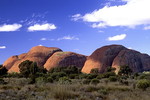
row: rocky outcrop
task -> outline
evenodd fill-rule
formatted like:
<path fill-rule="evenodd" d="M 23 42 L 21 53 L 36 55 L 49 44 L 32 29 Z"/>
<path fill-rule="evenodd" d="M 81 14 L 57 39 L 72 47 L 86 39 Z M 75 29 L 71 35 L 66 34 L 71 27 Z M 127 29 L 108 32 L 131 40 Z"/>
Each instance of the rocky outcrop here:
<path fill-rule="evenodd" d="M 20 63 L 26 60 L 31 60 L 29 61 L 37 62 L 38 66 L 43 66 L 49 57 L 53 55 L 55 52 L 62 51 L 61 49 L 53 47 L 47 47 L 41 46 L 38 46 L 31 48 L 29 52 L 27 54 L 23 54 L 18 56 L 18 60 L 14 61 L 16 62 L 12 64 L 11 67 L 8 72 L 19 72 L 19 67 L 18 67 Z"/>
<path fill-rule="evenodd" d="M 57 67 L 65 67 L 73 65 L 78 67 L 82 68 L 86 60 L 86 56 L 71 52 L 63 52 L 61 49 L 53 47 L 36 46 L 36 47 L 31 48 L 29 52 L 27 53 L 22 54 L 17 56 L 13 56 L 6 60 L 4 64 L 10 73 L 13 72 L 19 72 L 19 64 L 24 61 L 27 60 L 34 61 L 32 62 L 37 62 L 38 66 L 45 67 L 48 71 L 50 68 Z"/>
<path fill-rule="evenodd" d="M 150 70 L 150 56 L 146 54 L 143 54 L 139 52 L 134 50 L 128 49 L 121 45 L 110 45 L 106 46 L 99 48 L 92 53 L 89 57 L 87 57 L 83 55 L 71 52 L 64 52 L 60 49 L 55 47 L 50 47 L 38 46 L 31 48 L 29 52 L 19 55 L 13 56 L 9 58 L 5 61 L 3 65 L 10 71 L 7 72 L 19 72 L 19 67 L 18 67 L 20 63 L 26 60 L 31 60 L 29 61 L 37 62 L 38 66 L 44 67 L 48 70 L 54 67 L 63 67 L 72 66 L 70 65 L 76 66 L 82 68 L 82 72 L 85 73 L 90 73 L 91 69 L 98 68 L 99 72 L 102 73 L 106 71 L 107 67 L 111 66 L 114 68 L 116 68 L 116 72 L 117 74 L 120 69 L 120 66 L 124 66 L 126 65 L 130 67 L 134 73 L 137 72 L 141 72 Z"/>
<path fill-rule="evenodd" d="M 78 54 L 71 52 L 57 52 L 53 54 L 47 61 L 44 65 L 44 67 L 48 70 L 54 67 L 67 67 L 72 65 L 78 67 L 82 68 L 86 60 L 86 56 Z"/>
<path fill-rule="evenodd" d="M 120 69 L 120 66 L 124 66 L 126 65 L 130 67 L 134 73 L 136 72 L 140 72 L 150 70 L 150 56 L 145 54 L 141 54 L 141 53 L 134 50 L 128 49 L 120 45 L 108 45 L 110 46 L 105 46 L 101 48 L 100 48 L 95 51 L 88 57 L 82 70 L 82 72 L 86 73 L 90 73 L 91 69 L 98 68 L 100 73 L 101 73 L 105 72 L 108 66 L 113 66 L 111 67 L 116 68 L 116 72 L 117 74 Z"/>
<path fill-rule="evenodd" d="M 118 54 L 120 51 L 126 49 L 126 48 L 120 45 L 113 45 L 109 46 L 105 46 L 100 48 L 95 51 L 88 57 L 86 62 L 85 63 L 84 68 L 83 66 L 82 72 L 86 73 L 90 73 L 91 69 L 93 69 L 98 68 L 101 73 L 105 72 L 106 68 L 109 66 L 111 66 L 114 59 Z"/>

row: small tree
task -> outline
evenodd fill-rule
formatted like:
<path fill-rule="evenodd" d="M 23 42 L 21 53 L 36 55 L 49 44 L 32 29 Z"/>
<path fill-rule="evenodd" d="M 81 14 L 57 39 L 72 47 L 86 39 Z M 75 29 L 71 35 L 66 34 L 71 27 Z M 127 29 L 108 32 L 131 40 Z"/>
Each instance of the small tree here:
<path fill-rule="evenodd" d="M 118 73 L 120 75 L 124 75 L 128 76 L 131 75 L 132 71 L 129 66 L 120 66 L 120 69 Z"/>
<path fill-rule="evenodd" d="M 144 92 L 149 86 L 150 88 L 150 81 L 149 80 L 143 79 L 144 80 L 140 80 L 137 82 L 137 86 L 138 88 L 143 90 Z"/>
<path fill-rule="evenodd" d="M 9 70 L 5 69 L 7 68 L 2 65 L 0 65 L 0 76 L 7 74 L 7 71 Z"/>
<path fill-rule="evenodd" d="M 97 74 L 99 73 L 99 69 L 97 68 L 93 68 L 95 69 L 91 69 L 90 73 Z"/>
<path fill-rule="evenodd" d="M 40 68 L 39 65 L 38 67 L 36 62 L 32 62 L 32 61 L 27 60 L 25 61 L 24 61 L 20 64 L 19 65 L 20 72 L 23 76 L 27 78 L 27 77 L 35 75 L 33 76 L 35 76 L 37 72 L 39 72 L 43 73 L 44 72 L 45 74 L 45 69 L 44 68 Z"/>

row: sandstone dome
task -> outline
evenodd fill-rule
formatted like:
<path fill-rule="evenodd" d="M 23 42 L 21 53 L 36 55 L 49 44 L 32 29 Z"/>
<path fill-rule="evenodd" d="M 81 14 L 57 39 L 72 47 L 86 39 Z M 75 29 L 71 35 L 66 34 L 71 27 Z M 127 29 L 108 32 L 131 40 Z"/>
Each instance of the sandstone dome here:
<path fill-rule="evenodd" d="M 67 67 L 72 65 L 78 67 L 82 68 L 86 60 L 86 56 L 72 52 L 57 52 L 53 54 L 47 61 L 44 65 L 44 67 L 48 70 L 54 67 Z"/>

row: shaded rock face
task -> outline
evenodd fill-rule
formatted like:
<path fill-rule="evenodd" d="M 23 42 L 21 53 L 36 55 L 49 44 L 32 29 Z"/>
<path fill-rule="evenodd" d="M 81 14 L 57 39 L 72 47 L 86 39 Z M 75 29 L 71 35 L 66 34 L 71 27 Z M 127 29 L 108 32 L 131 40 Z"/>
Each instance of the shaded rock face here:
<path fill-rule="evenodd" d="M 8 72 L 19 72 L 19 67 L 18 67 L 20 63 L 26 60 L 31 60 L 29 61 L 37 62 L 38 66 L 43 66 L 49 57 L 53 55 L 52 54 L 56 53 L 54 52 L 63 51 L 61 49 L 53 47 L 47 47 L 41 46 L 38 46 L 31 48 L 29 52 L 25 54 L 22 54 L 16 57 L 19 58 L 15 61 L 14 62 L 10 67 L 11 67 Z"/>
<path fill-rule="evenodd" d="M 67 67 L 73 65 L 77 67 L 78 67 L 82 68 L 86 60 L 86 56 L 78 54 L 71 52 L 57 52 L 53 54 L 47 61 L 44 65 L 44 67 L 48 70 L 55 67 Z"/>
<path fill-rule="evenodd" d="M 139 72 L 147 71 L 150 70 L 150 56 L 146 55 L 147 54 L 142 54 L 139 52 L 132 50 L 126 49 L 128 50 L 122 50 L 114 60 L 112 64 L 112 67 L 115 68 L 116 68 L 116 72 L 117 74 L 120 68 L 119 66 L 127 65 L 131 68 L 134 73 Z"/>
<path fill-rule="evenodd" d="M 87 59 L 87 61 L 86 61 L 84 66 L 82 70 L 82 72 L 86 73 L 90 73 L 91 69 L 98 68 L 101 73 L 105 72 L 106 68 L 109 66 L 111 66 L 114 59 L 118 54 L 121 50 L 126 49 L 126 48 L 120 45 L 113 45 L 109 46 L 105 46 L 101 48 L 98 49 L 91 54 L 93 55 L 90 55 Z"/>
<path fill-rule="evenodd" d="M 116 72 L 117 74 L 120 69 L 120 66 L 124 66 L 126 65 L 130 67 L 134 73 L 136 72 L 140 72 L 150 70 L 150 56 L 145 54 L 140 54 L 142 53 L 132 50 L 128 49 L 120 45 L 108 45 L 110 46 L 105 46 L 101 48 L 100 48 L 93 52 L 91 56 L 88 57 L 82 70 L 82 72 L 86 73 L 90 73 L 91 69 L 98 68 L 100 73 L 101 73 L 105 72 L 108 66 L 113 66 L 111 67 L 116 68 Z"/>

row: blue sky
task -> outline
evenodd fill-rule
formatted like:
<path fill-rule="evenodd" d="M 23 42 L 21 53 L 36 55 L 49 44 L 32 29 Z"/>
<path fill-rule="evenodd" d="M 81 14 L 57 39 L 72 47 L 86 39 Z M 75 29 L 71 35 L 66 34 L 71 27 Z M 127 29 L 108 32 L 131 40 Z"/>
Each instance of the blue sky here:
<path fill-rule="evenodd" d="M 114 44 L 118 44 L 126 46 L 128 48 L 137 50 L 143 53 L 150 54 L 150 15 L 149 11 L 150 7 L 150 0 L 0 0 L 0 65 L 9 57 L 13 55 L 18 55 L 22 53 L 28 52 L 31 47 L 41 45 L 49 47 L 58 47 L 65 51 L 71 51 L 82 54 L 89 55 L 95 50 L 100 47 L 105 45 Z"/>

